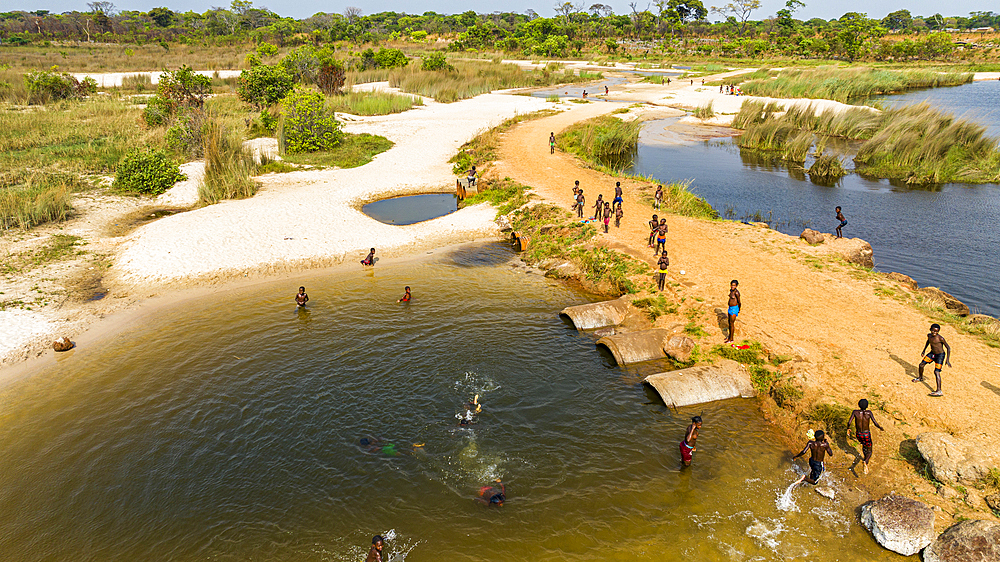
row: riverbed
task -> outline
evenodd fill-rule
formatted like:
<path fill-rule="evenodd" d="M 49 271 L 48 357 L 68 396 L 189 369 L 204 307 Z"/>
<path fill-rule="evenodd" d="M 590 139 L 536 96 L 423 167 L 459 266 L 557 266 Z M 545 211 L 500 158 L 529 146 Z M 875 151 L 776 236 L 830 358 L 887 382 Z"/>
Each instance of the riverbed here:
<path fill-rule="evenodd" d="M 862 238 L 872 245 L 877 270 L 902 272 L 912 277 L 922 286 L 937 286 L 959 298 L 975 311 L 1000 317 L 1000 302 L 989 296 L 1000 283 L 1000 232 L 993 225 L 1000 223 L 1000 185 L 949 184 L 923 187 L 910 187 L 885 180 L 874 180 L 851 174 L 832 185 L 816 185 L 798 168 L 767 162 L 752 154 L 742 153 L 730 138 L 679 144 L 667 142 L 671 120 L 649 121 L 644 127 L 632 171 L 657 178 L 665 182 L 692 180 L 691 189 L 726 217 L 741 220 L 764 220 L 781 232 L 797 236 L 805 227 L 831 233 L 837 225 L 835 206 L 841 206 L 849 224 L 842 230 L 845 236 Z M 975 119 L 994 133 L 1000 130 L 1000 114 L 996 108 L 1000 99 L 1000 82 L 992 81 L 907 94 L 904 98 L 912 103 L 926 100 L 944 110 Z M 903 99 L 883 104 L 905 103 Z"/>
<path fill-rule="evenodd" d="M 639 371 L 621 369 L 594 348 L 595 337 L 577 331 L 557 316 L 560 309 L 597 298 L 519 267 L 504 244 L 478 244 L 367 269 L 346 267 L 214 296 L 148 314 L 141 322 L 67 355 L 2 388 L 0 416 L 0 550 L 17 560 L 360 560 L 375 533 L 390 535 L 387 560 L 786 560 L 899 560 L 880 548 L 858 524 L 854 510 L 859 500 L 843 455 L 831 459 L 827 484 L 839 493 L 833 502 L 805 486 L 786 494 L 786 487 L 799 475 L 776 431 L 763 422 L 755 400 L 736 399 L 672 411 L 640 384 Z M 692 415 L 706 419 L 692 468 L 681 469 L 677 445 Z M 493 509 L 476 501 L 480 488 L 499 478 L 506 484 L 507 505 Z M 484 408 L 475 425 L 459 427 L 462 404 L 477 395 Z M 312 299 L 304 310 L 295 307 L 292 295 L 302 283 Z M 413 302 L 398 305 L 404 284 L 413 287 Z M 377 447 L 359 444 L 364 437 L 379 440 Z"/>

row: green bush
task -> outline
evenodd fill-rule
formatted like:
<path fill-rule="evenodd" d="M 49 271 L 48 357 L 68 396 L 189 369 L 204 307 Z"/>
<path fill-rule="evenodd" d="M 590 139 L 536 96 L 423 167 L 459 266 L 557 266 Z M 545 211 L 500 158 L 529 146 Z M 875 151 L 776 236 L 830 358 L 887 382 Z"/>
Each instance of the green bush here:
<path fill-rule="evenodd" d="M 182 106 L 191 107 L 202 107 L 206 98 L 211 91 L 211 81 L 209 77 L 198 74 L 188 66 L 184 65 L 180 69 L 173 71 L 164 70 L 160 75 L 157 90 L 157 96 L 171 102 L 177 108 Z"/>
<path fill-rule="evenodd" d="M 277 54 L 278 50 L 277 46 L 269 43 L 262 43 L 256 47 L 256 54 L 261 57 L 268 57 Z"/>
<path fill-rule="evenodd" d="M 275 104 L 282 100 L 293 89 L 293 78 L 282 66 L 262 64 L 241 72 L 237 87 L 237 93 L 240 99 L 253 106 L 258 110 L 262 110 Z"/>
<path fill-rule="evenodd" d="M 196 159 L 202 157 L 205 128 L 205 116 L 203 111 L 199 109 L 191 109 L 179 115 L 167 130 L 165 139 L 168 147 L 176 152 L 192 159 Z"/>
<path fill-rule="evenodd" d="M 297 90 L 285 98 L 279 137 L 279 142 L 283 152 L 293 153 L 312 152 L 323 150 L 329 150 L 338 144 L 343 137 L 340 123 L 335 118 L 333 112 L 326 108 L 324 96 L 317 92 Z"/>
<path fill-rule="evenodd" d="M 50 71 L 32 71 L 25 74 L 24 79 L 29 95 L 29 103 L 36 104 L 42 104 L 65 99 L 81 98 L 96 92 L 97 84 L 94 79 L 87 77 L 81 82 L 68 73 L 58 73 L 58 67 L 54 66 Z"/>
<path fill-rule="evenodd" d="M 144 150 L 133 148 L 126 155 L 117 167 L 116 176 L 111 188 L 121 192 L 138 193 L 152 195 L 157 195 L 163 193 L 177 182 L 186 179 L 185 175 L 180 172 L 178 165 L 169 159 L 163 151 L 150 149 Z"/>
<path fill-rule="evenodd" d="M 377 68 L 383 68 L 387 69 L 405 67 L 410 62 L 400 49 L 391 49 L 381 48 L 378 52 L 374 54 L 374 61 Z"/>
<path fill-rule="evenodd" d="M 428 71 L 450 71 L 455 70 L 453 66 L 447 62 L 447 59 L 444 53 L 436 52 L 423 59 L 421 66 L 421 70 Z"/>

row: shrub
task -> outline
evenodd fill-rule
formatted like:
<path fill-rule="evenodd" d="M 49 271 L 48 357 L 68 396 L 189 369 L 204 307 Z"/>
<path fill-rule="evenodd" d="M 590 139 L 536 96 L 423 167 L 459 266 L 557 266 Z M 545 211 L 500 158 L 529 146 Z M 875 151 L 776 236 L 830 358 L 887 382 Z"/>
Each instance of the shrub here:
<path fill-rule="evenodd" d="M 163 151 L 150 149 L 144 150 L 133 148 L 126 155 L 117 167 L 116 176 L 112 185 L 113 189 L 123 192 L 157 195 L 163 193 L 177 182 L 187 178 L 179 170 L 178 165 L 169 159 Z"/>
<path fill-rule="evenodd" d="M 293 89 L 293 78 L 282 66 L 272 65 L 259 65 L 241 72 L 237 88 L 237 93 L 241 100 L 253 106 L 258 110 L 262 110 L 275 104 L 282 100 Z"/>
<path fill-rule="evenodd" d="M 179 115 L 167 130 L 165 139 L 168 147 L 180 154 L 193 159 L 200 158 L 203 153 L 205 126 L 205 116 L 203 111 L 199 109 L 191 109 Z"/>
<path fill-rule="evenodd" d="M 324 96 L 319 93 L 298 90 L 292 93 L 285 99 L 279 136 L 279 141 L 282 151 L 292 153 L 313 152 L 321 150 L 329 150 L 339 143 L 343 136 L 340 124 L 335 118 L 333 112 L 326 109 Z"/>
<path fill-rule="evenodd" d="M 169 101 L 177 108 L 182 106 L 193 107 L 202 107 L 205 99 L 211 91 L 211 81 L 209 77 L 198 74 L 188 66 L 184 65 L 180 69 L 173 71 L 165 71 L 160 75 L 157 90 L 157 96 Z"/>
<path fill-rule="evenodd" d="M 317 79 L 318 74 L 324 65 L 336 62 L 333 51 L 329 48 L 318 49 L 309 45 L 304 45 L 293 50 L 281 60 L 280 65 L 298 83 L 314 83 Z"/>
<path fill-rule="evenodd" d="M 826 425 L 827 433 L 832 433 L 837 439 L 845 439 L 848 427 L 847 422 L 851 414 L 852 410 L 845 406 L 835 403 L 825 403 L 816 405 L 807 415 L 808 419 L 822 422 Z"/>
<path fill-rule="evenodd" d="M 323 64 L 319 71 L 316 81 L 318 87 L 324 94 L 331 95 L 338 93 L 343 87 L 346 81 L 346 74 L 344 65 L 340 61 L 332 60 Z"/>
<path fill-rule="evenodd" d="M 172 118 L 175 110 L 175 106 L 167 100 L 158 96 L 154 96 L 149 98 L 143 111 L 143 119 L 148 127 L 155 127 L 167 124 Z"/>
<path fill-rule="evenodd" d="M 29 94 L 29 103 L 36 104 L 42 104 L 65 99 L 81 98 L 96 92 L 98 83 L 88 76 L 81 82 L 68 73 L 58 73 L 58 67 L 54 66 L 50 71 L 31 71 L 24 75 L 25 85 Z"/>
<path fill-rule="evenodd" d="M 421 66 L 421 70 L 428 71 L 452 71 L 456 69 L 452 65 L 448 63 L 445 54 L 440 52 L 436 52 L 423 59 Z"/>
<path fill-rule="evenodd" d="M 410 62 L 400 49 L 391 49 L 381 48 L 378 52 L 374 54 L 374 61 L 377 68 L 383 68 L 387 69 L 405 67 Z"/>
<path fill-rule="evenodd" d="M 789 409 L 794 407 L 795 403 L 802 399 L 804 395 L 803 391 L 790 382 L 786 381 L 773 385 L 770 391 L 771 396 L 779 407 Z"/>
<path fill-rule="evenodd" d="M 424 30 L 420 30 L 411 32 L 411 38 L 416 41 L 421 41 L 425 40 L 428 35 L 428 32 Z"/>
<path fill-rule="evenodd" d="M 84 183 L 77 175 L 59 172 L 47 172 L 20 170 L 0 172 L 0 230 L 15 228 L 27 229 L 42 223 L 65 219 L 72 208 L 70 202 L 72 192 L 84 188 Z"/>
<path fill-rule="evenodd" d="M 278 50 L 277 46 L 265 42 L 257 46 L 256 50 L 256 54 L 261 57 L 268 57 L 273 56 L 277 54 Z"/>

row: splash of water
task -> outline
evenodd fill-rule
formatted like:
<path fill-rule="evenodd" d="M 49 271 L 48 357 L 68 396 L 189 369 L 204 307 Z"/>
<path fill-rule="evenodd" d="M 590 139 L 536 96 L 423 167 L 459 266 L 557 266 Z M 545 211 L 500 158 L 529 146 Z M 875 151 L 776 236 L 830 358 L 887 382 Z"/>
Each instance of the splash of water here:
<path fill-rule="evenodd" d="M 779 494 L 776 500 L 776 506 L 778 510 L 789 512 L 793 511 L 797 512 L 799 509 L 793 497 L 793 490 L 800 482 L 797 480 L 788 486 L 783 493 Z"/>

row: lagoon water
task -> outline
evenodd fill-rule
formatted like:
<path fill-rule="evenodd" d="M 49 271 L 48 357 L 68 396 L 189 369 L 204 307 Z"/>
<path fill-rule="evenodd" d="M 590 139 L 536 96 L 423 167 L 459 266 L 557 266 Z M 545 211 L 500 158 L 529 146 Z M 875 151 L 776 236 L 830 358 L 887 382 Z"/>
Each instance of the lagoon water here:
<path fill-rule="evenodd" d="M 457 210 L 458 199 L 454 193 L 430 193 L 389 198 L 367 203 L 362 208 L 363 213 L 385 224 L 404 225 L 414 224 L 449 214 Z"/>
<path fill-rule="evenodd" d="M 387 559 L 417 561 L 750 560 L 887 561 L 901 558 L 881 549 L 857 523 L 845 455 L 833 458 L 828 483 L 842 492 L 834 502 L 805 487 L 783 494 L 797 476 L 775 431 L 763 422 L 754 400 L 731 400 L 672 411 L 638 383 L 640 373 L 620 369 L 595 349 L 593 337 L 579 333 L 557 316 L 560 308 L 594 299 L 565 285 L 512 267 L 505 245 L 487 244 L 439 252 L 418 261 L 390 264 L 367 271 L 348 268 L 255 287 L 158 312 L 97 345 L 71 352 L 28 378 L 6 384 L 0 397 L 0 548 L 4 560 L 184 561 L 188 560 L 361 561 L 374 533 L 390 535 Z M 677 445 L 691 415 L 706 418 L 692 469 L 680 470 Z M 502 509 L 489 508 L 475 501 L 479 489 L 499 477 L 507 484 L 508 502 Z M 485 409 L 471 430 L 457 427 L 462 402 L 478 394 Z M 296 310 L 291 296 L 304 283 L 312 299 L 307 310 Z M 386 448 L 367 449 L 357 443 L 364 436 L 381 437 Z M 413 302 L 397 305 L 404 284 L 413 286 Z"/>
<path fill-rule="evenodd" d="M 692 180 L 692 191 L 701 196 L 722 213 L 738 219 L 758 214 L 778 231 L 797 236 L 805 227 L 831 233 L 837 225 L 834 208 L 841 205 L 849 224 L 844 229 L 844 236 L 862 238 L 872 245 L 877 270 L 896 271 L 912 276 L 922 286 L 937 286 L 954 295 L 977 311 L 1000 317 L 1000 300 L 992 297 L 1000 281 L 1000 206 L 1000 185 L 950 184 L 925 188 L 914 188 L 850 174 L 832 186 L 813 185 L 802 171 L 763 161 L 751 154 L 742 154 L 729 138 L 679 145 L 661 144 L 656 138 L 664 134 L 665 121 L 651 121 L 645 125 L 632 171 L 667 181 Z M 984 124 L 998 131 L 1000 82 L 983 82 L 932 91 L 935 97 L 928 98 L 928 90 L 910 94 L 912 102 L 929 99 L 943 109 L 959 114 L 982 115 Z"/>

